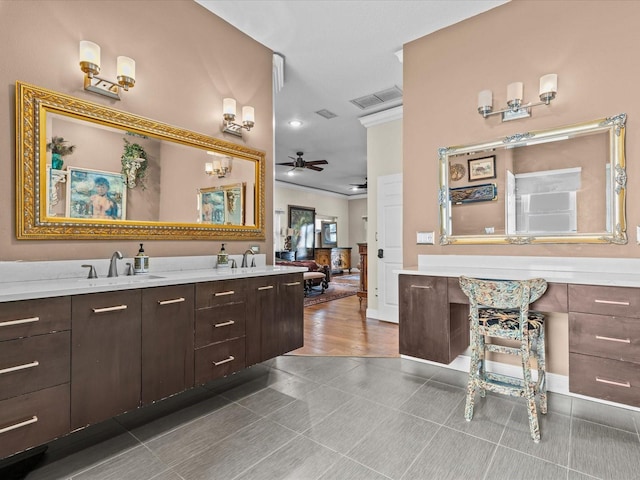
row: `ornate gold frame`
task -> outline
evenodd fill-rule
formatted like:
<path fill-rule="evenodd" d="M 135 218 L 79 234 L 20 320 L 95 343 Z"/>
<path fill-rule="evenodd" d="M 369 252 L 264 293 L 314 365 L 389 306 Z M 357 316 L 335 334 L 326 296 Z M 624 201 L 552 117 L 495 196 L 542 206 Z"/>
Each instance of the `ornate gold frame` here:
<path fill-rule="evenodd" d="M 440 188 L 439 192 L 440 244 L 445 245 L 531 244 L 550 243 L 592 243 L 627 244 L 625 203 L 626 199 L 626 178 L 625 135 L 626 113 L 604 118 L 588 122 L 551 129 L 521 133 L 484 143 L 439 148 L 439 172 Z M 610 145 L 611 176 L 608 180 L 611 185 L 612 198 L 611 233 L 601 232 L 567 235 L 532 236 L 518 235 L 450 235 L 448 228 L 451 215 L 451 203 L 449 199 L 449 156 L 524 145 L 533 141 L 552 141 L 568 136 L 609 131 Z"/>
<path fill-rule="evenodd" d="M 107 107 L 17 81 L 16 89 L 16 239 L 105 239 L 236 240 L 265 240 L 265 153 L 260 151 Z M 137 133 L 255 162 L 255 225 L 206 225 L 194 223 L 179 223 L 57 218 L 47 216 L 46 185 L 46 167 L 45 163 L 46 141 L 44 130 L 47 112 L 59 113 L 79 119 Z"/>

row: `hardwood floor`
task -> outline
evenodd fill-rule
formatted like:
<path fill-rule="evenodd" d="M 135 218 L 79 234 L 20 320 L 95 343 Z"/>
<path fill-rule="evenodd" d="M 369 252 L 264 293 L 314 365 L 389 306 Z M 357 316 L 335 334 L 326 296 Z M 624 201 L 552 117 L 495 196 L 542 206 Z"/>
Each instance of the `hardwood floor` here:
<path fill-rule="evenodd" d="M 293 355 L 360 356 L 399 357 L 398 325 L 366 318 L 366 299 L 361 308 L 357 296 L 351 296 L 344 298 L 306 307 L 304 311 L 304 347 L 289 353 Z"/>

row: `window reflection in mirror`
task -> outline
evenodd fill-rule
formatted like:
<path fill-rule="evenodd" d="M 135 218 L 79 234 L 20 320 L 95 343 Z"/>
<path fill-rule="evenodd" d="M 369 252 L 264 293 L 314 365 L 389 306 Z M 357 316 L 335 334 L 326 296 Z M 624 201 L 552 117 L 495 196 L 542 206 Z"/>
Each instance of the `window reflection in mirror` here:
<path fill-rule="evenodd" d="M 624 150 L 624 125 L 626 118 L 625 114 L 578 125 L 543 131 L 520 134 L 484 144 L 460 146 L 441 149 L 441 194 L 441 244 L 448 244 L 585 242 L 590 243 L 626 243 L 626 229 L 624 215 L 624 204 L 626 181 Z M 495 172 L 469 172 L 470 169 L 495 155 Z M 494 185 L 498 195 L 485 198 L 474 195 L 484 183 Z M 455 201 L 451 201 L 449 189 L 457 189 Z M 468 196 L 460 202 L 460 192 Z"/>

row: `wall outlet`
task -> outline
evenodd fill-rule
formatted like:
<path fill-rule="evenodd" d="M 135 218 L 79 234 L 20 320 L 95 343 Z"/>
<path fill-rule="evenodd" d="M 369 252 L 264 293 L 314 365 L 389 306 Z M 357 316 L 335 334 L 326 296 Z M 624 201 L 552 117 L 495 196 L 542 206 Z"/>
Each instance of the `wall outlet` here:
<path fill-rule="evenodd" d="M 255 253 L 259 253 L 260 249 L 261 248 L 257 245 L 254 245 L 249 248 Z"/>
<path fill-rule="evenodd" d="M 417 244 L 422 244 L 433 245 L 434 243 L 434 238 L 435 234 L 432 230 L 431 232 L 417 232 Z"/>

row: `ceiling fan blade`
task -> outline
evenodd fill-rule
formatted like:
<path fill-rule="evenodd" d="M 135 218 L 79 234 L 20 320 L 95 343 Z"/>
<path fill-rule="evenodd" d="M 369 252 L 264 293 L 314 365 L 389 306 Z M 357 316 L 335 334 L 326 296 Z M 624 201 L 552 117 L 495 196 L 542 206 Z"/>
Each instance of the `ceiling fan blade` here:
<path fill-rule="evenodd" d="M 282 163 L 278 163 L 275 165 L 282 165 L 291 166 L 295 166 L 294 163 L 295 162 L 286 162 Z"/>
<path fill-rule="evenodd" d="M 323 168 L 314 166 L 309 164 L 309 162 L 306 162 L 308 163 L 304 166 L 307 168 L 316 171 L 323 171 Z"/>
<path fill-rule="evenodd" d="M 312 161 L 306 161 L 304 162 L 308 165 L 327 165 L 329 161 L 325 160 L 314 160 Z"/>
<path fill-rule="evenodd" d="M 288 156 L 288 158 L 290 158 L 295 161 L 297 160 L 296 157 Z"/>

